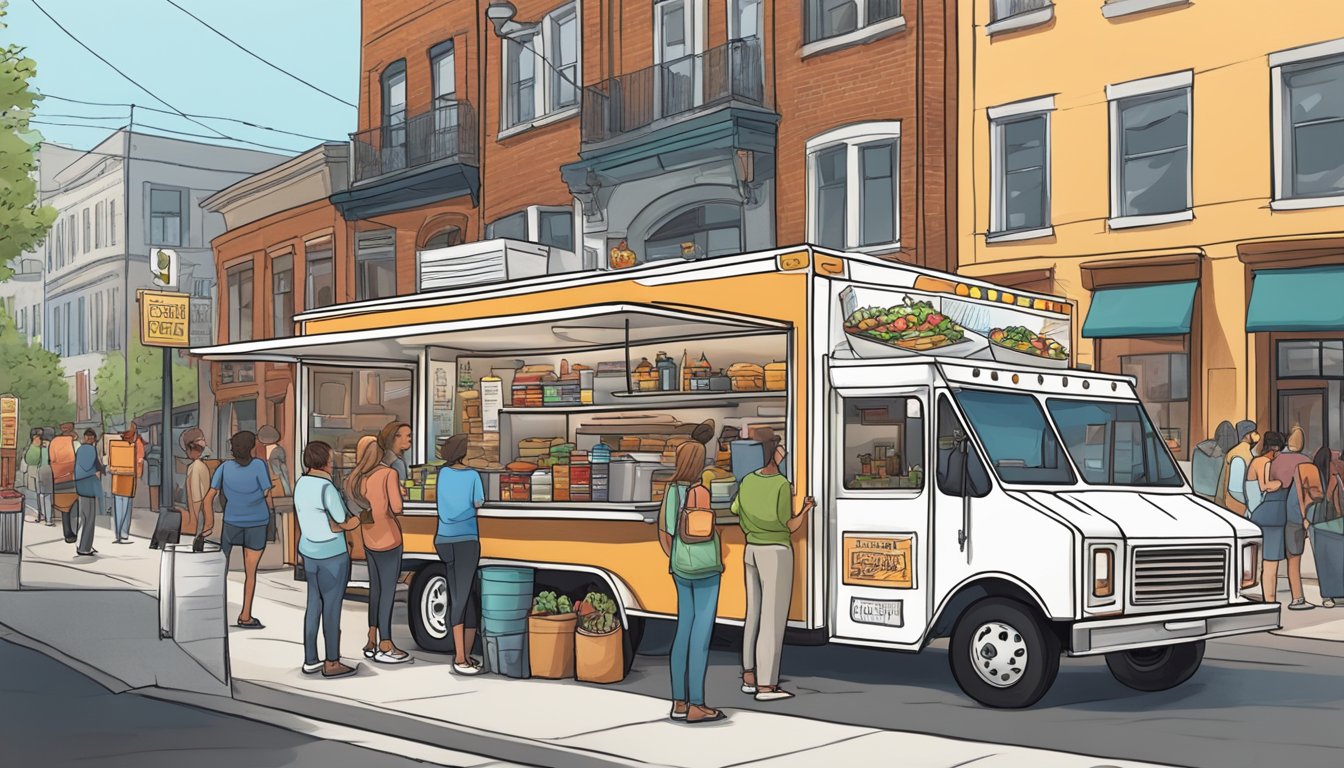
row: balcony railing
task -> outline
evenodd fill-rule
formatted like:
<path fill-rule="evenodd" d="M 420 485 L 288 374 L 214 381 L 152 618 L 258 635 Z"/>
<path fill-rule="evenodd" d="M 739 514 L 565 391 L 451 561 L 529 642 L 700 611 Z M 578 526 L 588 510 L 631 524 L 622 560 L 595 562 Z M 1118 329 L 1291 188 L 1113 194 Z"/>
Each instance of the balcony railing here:
<path fill-rule="evenodd" d="M 733 41 L 700 54 L 684 57 L 613 78 L 585 88 L 583 103 L 583 142 L 601 142 L 644 128 L 658 121 L 736 100 L 759 105 L 764 103 L 764 87 L 762 49 L 758 39 L 750 38 Z"/>
<path fill-rule="evenodd" d="M 400 122 L 391 123 L 352 134 L 354 169 L 354 183 L 358 183 L 399 171 L 442 161 L 455 161 L 467 164 L 477 164 L 477 116 L 471 105 L 464 101 L 437 107 Z"/>
<path fill-rule="evenodd" d="M 1053 4 L 1052 0 L 993 0 L 993 20 L 997 21 L 1028 12 L 1045 8 Z"/>

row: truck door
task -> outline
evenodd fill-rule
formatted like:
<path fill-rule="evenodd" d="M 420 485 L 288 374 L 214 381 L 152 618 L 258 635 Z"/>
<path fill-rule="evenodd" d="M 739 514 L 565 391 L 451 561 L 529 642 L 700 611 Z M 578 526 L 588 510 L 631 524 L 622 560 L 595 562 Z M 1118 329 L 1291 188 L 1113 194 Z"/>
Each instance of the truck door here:
<path fill-rule="evenodd" d="M 928 477 L 929 389 L 922 387 L 836 390 L 831 433 L 835 521 L 832 564 L 834 631 L 839 638 L 897 644 L 918 643 L 928 619 L 930 492 Z"/>

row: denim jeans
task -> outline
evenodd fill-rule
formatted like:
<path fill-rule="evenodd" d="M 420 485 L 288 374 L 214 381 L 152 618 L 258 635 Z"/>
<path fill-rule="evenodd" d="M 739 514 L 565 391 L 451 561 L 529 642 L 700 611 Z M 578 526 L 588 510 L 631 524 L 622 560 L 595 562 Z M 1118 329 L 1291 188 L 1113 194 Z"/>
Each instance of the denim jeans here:
<path fill-rule="evenodd" d="M 705 705 L 704 692 L 711 638 L 714 626 L 720 587 L 721 575 L 717 574 L 697 579 L 686 579 L 673 574 L 677 591 L 677 627 L 670 658 L 672 697 L 674 701 L 685 701 L 693 705 Z"/>
<path fill-rule="evenodd" d="M 351 569 L 351 562 L 348 553 L 320 559 L 303 557 L 307 586 L 307 603 L 304 618 L 304 639 L 305 663 L 312 664 L 322 661 L 336 661 L 340 659 L 340 624 L 342 604 Z M 322 627 L 325 644 L 325 656 L 319 658 L 317 647 L 317 635 L 320 622 Z"/>
<path fill-rule="evenodd" d="M 366 550 L 370 587 L 368 602 L 368 618 L 369 626 L 378 628 L 381 641 L 392 641 L 392 618 L 398 577 L 400 576 L 403 547 L 399 546 L 391 550 L 384 551 Z"/>
<path fill-rule="evenodd" d="M 114 538 L 119 539 L 129 538 L 129 532 L 133 498 L 118 495 L 114 495 Z"/>

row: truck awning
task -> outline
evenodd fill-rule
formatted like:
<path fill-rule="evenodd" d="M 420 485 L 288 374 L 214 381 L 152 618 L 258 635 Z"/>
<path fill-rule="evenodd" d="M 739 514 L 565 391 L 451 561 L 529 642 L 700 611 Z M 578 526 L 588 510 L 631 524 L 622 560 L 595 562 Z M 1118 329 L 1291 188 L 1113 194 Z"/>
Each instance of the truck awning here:
<path fill-rule="evenodd" d="M 628 336 L 630 345 L 646 345 L 691 338 L 708 338 L 748 335 L 788 329 L 786 324 L 722 313 L 692 312 L 667 307 L 630 304 L 609 304 L 504 317 L 491 317 L 244 342 L 191 349 L 193 355 L 209 361 L 248 361 L 289 363 L 313 360 L 330 362 L 391 361 L 414 362 L 427 346 L 480 355 L 498 354 L 521 357 L 572 350 L 621 348 Z"/>
<path fill-rule="evenodd" d="M 1198 285 L 1195 281 L 1104 288 L 1094 291 L 1090 308 L 1082 328 L 1082 336 L 1088 338 L 1118 338 L 1189 334 L 1191 326 L 1195 293 Z"/>
<path fill-rule="evenodd" d="M 1247 332 L 1307 332 L 1344 330 L 1344 266 L 1332 265 L 1305 268 L 1260 270 L 1254 273 L 1246 327 Z"/>

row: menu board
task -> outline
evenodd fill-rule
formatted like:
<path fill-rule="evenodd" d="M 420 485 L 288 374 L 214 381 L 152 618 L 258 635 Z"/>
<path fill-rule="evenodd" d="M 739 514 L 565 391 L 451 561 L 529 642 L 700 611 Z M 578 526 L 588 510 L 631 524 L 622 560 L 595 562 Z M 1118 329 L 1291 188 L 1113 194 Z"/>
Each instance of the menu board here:
<path fill-rule="evenodd" d="M 455 403 L 457 387 L 456 376 L 456 366 L 453 362 L 430 361 L 429 368 L 430 412 L 430 445 L 435 446 L 442 439 L 455 433 Z"/>
<path fill-rule="evenodd" d="M 503 406 L 503 382 L 501 378 L 490 376 L 481 378 L 481 401 L 483 425 L 483 432 L 498 432 L 500 428 L 500 413 Z"/>

